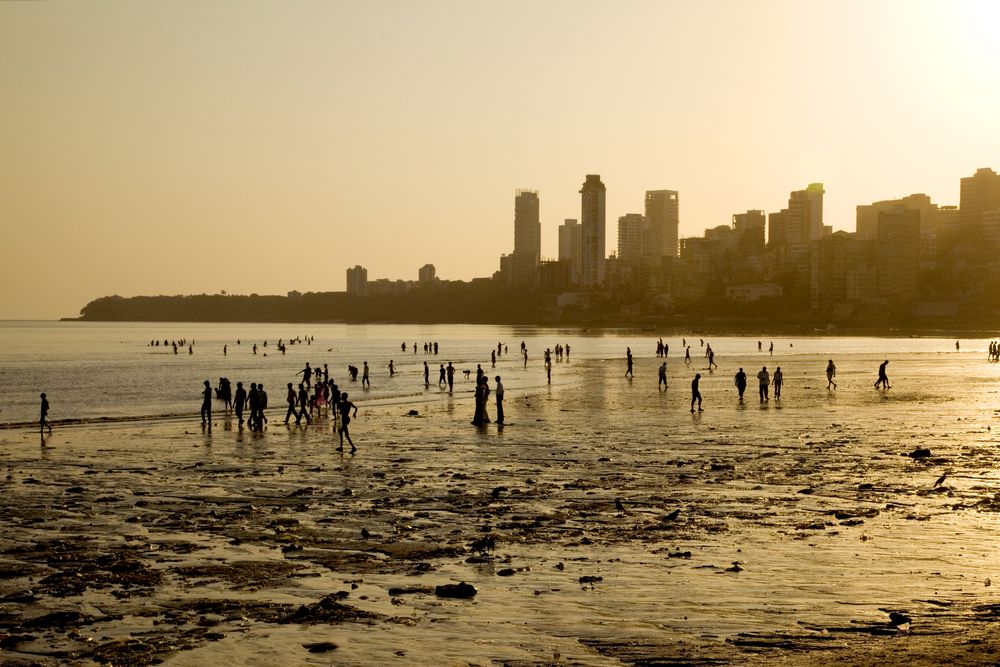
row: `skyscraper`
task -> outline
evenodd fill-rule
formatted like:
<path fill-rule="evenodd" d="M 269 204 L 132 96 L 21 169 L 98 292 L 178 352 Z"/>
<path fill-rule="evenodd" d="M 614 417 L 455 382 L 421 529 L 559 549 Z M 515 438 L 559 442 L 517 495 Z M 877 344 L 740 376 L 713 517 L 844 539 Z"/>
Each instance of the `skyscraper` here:
<path fill-rule="evenodd" d="M 743 254 L 752 255 L 763 253 L 765 245 L 765 213 L 761 210 L 748 210 L 744 213 L 733 215 L 733 229 L 737 237 L 738 250 Z"/>
<path fill-rule="evenodd" d="M 878 295 L 881 297 L 906 300 L 916 297 L 920 262 L 920 214 L 918 210 L 899 205 L 893 209 L 880 211 L 878 215 L 878 227 L 877 250 Z"/>
<path fill-rule="evenodd" d="M 367 269 L 357 264 L 355 267 L 347 269 L 346 276 L 346 290 L 348 294 L 355 296 L 363 297 L 367 295 Z"/>
<path fill-rule="evenodd" d="M 540 260 L 541 234 L 538 191 L 522 189 L 516 191 L 515 202 L 514 231 L 514 246 L 512 263 L 514 280 L 521 283 L 534 282 Z"/>
<path fill-rule="evenodd" d="M 618 258 L 623 262 L 631 265 L 638 264 L 644 261 L 644 238 L 646 230 L 646 219 L 642 214 L 631 213 L 620 217 L 618 221 Z"/>
<path fill-rule="evenodd" d="M 994 170 L 987 168 L 979 168 L 973 176 L 961 178 L 960 197 L 960 215 L 961 225 L 968 230 L 973 230 L 981 227 L 984 214 L 1000 208 L 1000 176 Z"/>
<path fill-rule="evenodd" d="M 645 216 L 647 223 L 647 230 L 645 251 L 647 263 L 654 266 L 660 266 L 662 256 L 673 258 L 678 256 L 679 198 L 677 191 L 665 190 L 646 191 L 645 200 Z"/>
<path fill-rule="evenodd" d="M 606 234 L 605 223 L 605 201 L 606 189 L 599 175 L 588 175 L 580 191 L 581 197 L 582 242 L 581 285 L 588 288 L 598 288 L 604 283 Z"/>
<path fill-rule="evenodd" d="M 781 211 L 783 216 L 771 218 L 771 231 L 780 233 L 783 225 L 784 239 L 772 238 L 771 242 L 786 249 L 788 265 L 792 268 L 804 279 L 808 276 L 810 268 L 810 252 L 811 242 L 822 238 L 825 232 L 823 221 L 823 196 L 825 192 L 821 183 L 812 183 L 804 190 L 790 192 L 788 208 Z"/>
<path fill-rule="evenodd" d="M 574 284 L 579 283 L 582 266 L 582 228 L 576 219 L 566 219 L 558 229 L 559 237 L 559 249 L 558 260 L 570 264 L 570 282 Z"/>

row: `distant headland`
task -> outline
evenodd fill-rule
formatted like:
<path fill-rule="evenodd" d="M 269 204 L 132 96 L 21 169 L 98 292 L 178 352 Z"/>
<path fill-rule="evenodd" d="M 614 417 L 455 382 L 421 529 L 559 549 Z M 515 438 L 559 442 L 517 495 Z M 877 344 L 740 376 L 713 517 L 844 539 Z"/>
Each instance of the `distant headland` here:
<path fill-rule="evenodd" d="M 95 299 L 81 309 L 80 317 L 63 319 L 93 322 L 232 322 L 451 324 L 476 324 L 639 328 L 644 329 L 705 327 L 728 332 L 788 331 L 801 333 L 846 332 L 897 333 L 972 331 L 991 332 L 1000 327 L 1000 319 L 992 312 L 952 302 L 941 304 L 880 304 L 847 312 L 818 312 L 809 308 L 808 302 L 783 296 L 744 302 L 721 295 L 682 304 L 671 304 L 639 294 L 608 292 L 551 293 L 496 284 L 486 279 L 468 282 L 448 281 L 412 286 L 404 291 L 361 296 L 340 292 L 289 293 L 285 295 L 231 294 L 121 297 L 108 296 Z"/>

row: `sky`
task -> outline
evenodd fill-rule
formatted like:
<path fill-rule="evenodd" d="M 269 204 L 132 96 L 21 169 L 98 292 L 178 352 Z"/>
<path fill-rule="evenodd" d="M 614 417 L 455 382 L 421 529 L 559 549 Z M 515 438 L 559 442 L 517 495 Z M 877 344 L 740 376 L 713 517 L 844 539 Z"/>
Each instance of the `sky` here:
<path fill-rule="evenodd" d="M 826 224 L 853 232 L 856 205 L 923 191 L 939 204 L 959 204 L 959 179 L 984 166 L 1000 170 L 1000 3 L 993 0 L 689 1 L 328 1 L 184 0 L 162 3 L 75 0 L 71 2 L 1 2 L 0 17 L 0 320 L 75 317 L 86 303 L 100 296 L 344 290 L 346 268 L 363 264 L 370 278 L 416 279 L 419 266 L 432 262 L 443 280 L 490 276 L 513 245 L 514 194 L 519 187 L 539 190 L 543 257 L 557 257 L 557 225 L 580 216 L 579 190 L 586 174 L 599 173 L 607 188 L 607 248 L 614 249 L 618 216 L 642 210 L 645 190 L 679 190 L 681 236 L 696 236 L 747 209 L 780 210 L 792 191 L 823 182 Z"/>

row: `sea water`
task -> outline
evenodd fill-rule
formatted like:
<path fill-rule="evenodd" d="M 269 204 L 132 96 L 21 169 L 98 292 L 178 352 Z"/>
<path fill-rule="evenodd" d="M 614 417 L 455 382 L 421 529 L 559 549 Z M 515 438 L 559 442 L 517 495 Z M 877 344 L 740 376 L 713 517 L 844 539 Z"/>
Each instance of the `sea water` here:
<path fill-rule="evenodd" d="M 637 360 L 654 358 L 658 335 L 668 346 L 672 380 L 676 380 L 683 355 L 682 336 L 691 348 L 692 364 L 684 369 L 684 379 L 706 366 L 705 345 L 711 345 L 721 369 L 713 373 L 731 383 L 735 362 L 746 362 L 751 394 L 755 390 L 757 365 L 785 365 L 786 382 L 792 379 L 787 368 L 804 361 L 818 378 L 823 377 L 826 357 L 834 358 L 840 372 L 874 373 L 882 357 L 893 357 L 890 374 L 903 368 L 936 385 L 966 376 L 962 362 L 984 362 L 988 340 L 963 340 L 956 355 L 955 340 L 935 338 L 795 337 L 672 335 L 615 331 L 474 325 L 114 323 L 0 321 L 0 424 L 37 420 L 40 392 L 46 392 L 51 405 L 50 420 L 97 420 L 198 413 L 204 379 L 216 386 L 221 376 L 236 381 L 265 383 L 271 408 L 283 408 L 287 382 L 297 385 L 307 362 L 315 369 L 327 364 L 331 377 L 357 401 L 393 399 L 432 400 L 441 397 L 438 389 L 439 365 L 455 364 L 458 387 L 466 391 L 464 371 L 481 365 L 491 377 L 501 372 L 507 390 L 528 390 L 548 383 L 542 364 L 544 350 L 561 343 L 570 347 L 569 360 L 619 359 L 624 376 L 626 347 L 631 349 Z M 347 365 L 361 366 L 367 360 L 371 369 L 372 387 L 361 392 L 360 381 L 348 382 Z M 553 383 L 579 382 L 578 367 L 560 363 L 552 378 Z M 493 369 L 490 356 L 500 342 L 508 347 Z M 430 390 L 423 386 L 423 362 L 429 364 Z M 423 353 L 424 342 L 439 344 L 438 354 Z M 522 340 L 529 350 L 527 368 L 519 351 Z M 186 340 L 175 353 L 164 341 Z M 397 375 L 390 378 L 387 366 L 393 360 Z M 287 344 L 285 355 L 277 349 L 279 339 Z M 757 352 L 757 340 L 762 341 L 763 352 Z M 298 338 L 304 342 L 288 345 L 288 341 Z M 774 354 L 767 353 L 773 340 Z"/>

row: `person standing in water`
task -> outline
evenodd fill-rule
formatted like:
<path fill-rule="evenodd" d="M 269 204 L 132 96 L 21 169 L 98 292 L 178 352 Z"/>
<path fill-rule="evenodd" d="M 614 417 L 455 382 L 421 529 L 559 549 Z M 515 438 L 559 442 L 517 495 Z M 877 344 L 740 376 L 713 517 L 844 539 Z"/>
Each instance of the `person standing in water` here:
<path fill-rule="evenodd" d="M 503 408 L 504 392 L 504 387 L 501 381 L 501 376 L 497 375 L 495 378 L 496 385 L 495 390 L 496 409 L 497 413 L 496 422 L 499 426 L 504 424 L 504 412 Z"/>
<path fill-rule="evenodd" d="M 237 383 L 234 398 L 234 411 L 238 419 L 238 427 L 241 429 L 244 423 L 243 414 L 247 401 L 247 393 L 241 381 Z"/>
<path fill-rule="evenodd" d="M 297 394 L 293 386 L 293 383 L 289 382 L 287 386 L 286 402 L 288 407 L 287 408 L 284 424 L 288 424 L 291 417 L 296 416 Z"/>
<path fill-rule="evenodd" d="M 831 387 L 836 390 L 837 385 L 834 379 L 836 376 L 836 367 L 830 358 L 826 370 L 826 375 L 828 379 L 828 391 Z"/>
<path fill-rule="evenodd" d="M 658 375 L 658 389 L 661 387 L 668 387 L 666 376 L 667 365 L 664 361 L 659 368 Z"/>
<path fill-rule="evenodd" d="M 742 367 L 740 367 L 738 372 L 734 375 L 734 383 L 737 388 L 740 402 L 742 402 L 747 384 L 747 377 Z"/>
<path fill-rule="evenodd" d="M 369 368 L 367 360 L 363 362 L 362 379 L 362 386 L 370 388 Z"/>
<path fill-rule="evenodd" d="M 203 399 L 201 410 L 201 419 L 203 428 L 207 424 L 210 429 L 211 427 L 211 411 L 212 391 L 210 382 L 205 379 L 203 393 L 202 391 Z"/>
<path fill-rule="evenodd" d="M 446 370 L 444 364 L 440 364 L 439 375 L 439 387 L 446 386 L 447 384 L 446 374 Z"/>
<path fill-rule="evenodd" d="M 691 363 L 690 346 L 686 346 L 686 349 L 684 363 L 689 365 Z"/>
<path fill-rule="evenodd" d="M 874 384 L 875 388 L 881 387 L 886 390 L 890 388 L 889 381 L 886 372 L 886 367 L 889 362 L 888 360 L 884 360 L 879 367 L 878 374 L 878 378 Z"/>
<path fill-rule="evenodd" d="M 627 369 L 625 375 L 625 377 L 632 379 L 633 375 L 633 357 L 631 352 L 630 347 L 627 347 Z"/>
<path fill-rule="evenodd" d="M 769 400 L 768 393 L 770 382 L 770 376 L 765 365 L 758 374 L 759 386 L 759 392 L 760 402 L 764 402 Z"/>
<path fill-rule="evenodd" d="M 698 412 L 702 411 L 702 397 L 700 393 L 699 384 L 701 377 L 700 373 L 697 372 L 691 384 L 691 392 L 692 396 L 691 401 L 691 413 L 696 412 L 694 407 L 696 400 L 698 404 Z"/>
<path fill-rule="evenodd" d="M 51 424 L 50 426 L 47 421 L 47 416 L 49 409 L 49 404 L 46 393 L 40 393 L 40 431 L 44 431 L 47 429 L 50 435 L 52 432 Z"/>
<path fill-rule="evenodd" d="M 455 369 L 451 361 L 449 361 L 446 369 L 447 381 L 447 385 L 450 393 L 453 391 Z"/>
<path fill-rule="evenodd" d="M 780 366 L 775 368 L 776 369 L 773 375 L 772 383 L 774 390 L 774 396 L 777 400 L 781 398 L 781 391 L 783 380 L 783 375 Z"/>
<path fill-rule="evenodd" d="M 424 376 L 425 388 L 429 386 L 429 366 L 425 360 L 423 364 L 424 366 Z"/>
<path fill-rule="evenodd" d="M 357 406 L 347 398 L 349 393 L 345 392 L 341 394 L 337 409 L 340 414 L 340 425 L 338 432 L 340 439 L 340 446 L 335 450 L 343 453 L 343 443 L 345 436 L 351 447 L 350 453 L 355 453 L 357 449 L 352 440 L 349 431 L 349 425 L 352 417 L 351 412 L 353 408 L 353 416 L 356 417 L 357 413 Z"/>

